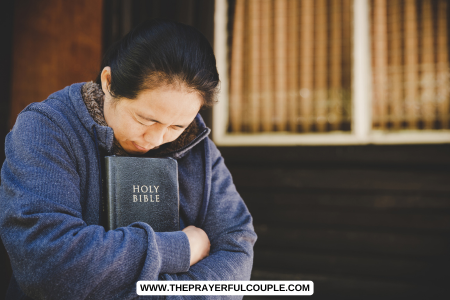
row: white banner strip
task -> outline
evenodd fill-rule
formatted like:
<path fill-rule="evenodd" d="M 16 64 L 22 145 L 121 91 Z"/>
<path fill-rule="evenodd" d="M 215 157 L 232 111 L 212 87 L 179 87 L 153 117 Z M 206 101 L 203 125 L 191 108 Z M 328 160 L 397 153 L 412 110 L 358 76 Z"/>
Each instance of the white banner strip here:
<path fill-rule="evenodd" d="M 136 291 L 138 295 L 223 295 L 249 295 L 272 296 L 278 295 L 282 296 L 305 295 L 312 295 L 314 292 L 314 283 L 311 281 L 137 281 Z"/>

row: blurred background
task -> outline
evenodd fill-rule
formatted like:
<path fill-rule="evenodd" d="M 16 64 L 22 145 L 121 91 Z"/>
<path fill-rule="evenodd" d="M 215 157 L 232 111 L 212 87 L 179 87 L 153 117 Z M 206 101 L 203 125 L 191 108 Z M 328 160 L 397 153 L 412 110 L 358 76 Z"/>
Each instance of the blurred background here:
<path fill-rule="evenodd" d="M 0 12 L 1 32 L 0 59 L 0 162 L 4 161 L 4 140 L 20 111 L 28 104 L 46 99 L 48 95 L 73 83 L 94 80 L 98 73 L 101 58 L 107 47 L 145 19 L 156 17 L 170 19 L 194 26 L 202 32 L 215 47 L 222 84 L 221 107 L 200 111 L 208 126 L 212 127 L 215 139 L 233 176 L 236 186 L 252 213 L 257 239 L 252 280 L 313 280 L 315 285 L 314 299 L 449 299 L 450 259 L 450 137 L 449 24 L 450 2 L 445 0 L 113 0 L 44 1 L 16 0 L 3 2 Z M 354 46 L 360 41 L 354 30 L 367 24 L 368 28 L 367 66 L 356 74 Z M 0 298 L 5 294 L 11 272 L 8 257 L 2 245 L 0 267 Z M 366 23 L 355 17 L 361 4 L 367 7 Z M 370 80 L 367 88 L 354 85 L 361 74 Z M 363 140 L 354 138 L 361 125 L 368 126 Z M 362 115 L 354 109 L 356 104 L 368 108 Z M 363 97 L 356 97 L 355 90 L 364 90 Z M 218 28 L 218 19 L 225 20 L 225 26 Z"/>

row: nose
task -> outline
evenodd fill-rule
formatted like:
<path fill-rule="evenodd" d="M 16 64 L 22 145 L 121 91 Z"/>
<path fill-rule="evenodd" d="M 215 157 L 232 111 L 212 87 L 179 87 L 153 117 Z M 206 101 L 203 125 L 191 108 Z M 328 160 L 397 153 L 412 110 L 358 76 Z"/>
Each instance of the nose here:
<path fill-rule="evenodd" d="M 144 134 L 144 140 L 148 143 L 149 143 L 151 147 L 155 147 L 159 146 L 163 143 L 164 139 L 164 135 L 167 129 L 167 127 L 160 124 L 153 124 Z"/>

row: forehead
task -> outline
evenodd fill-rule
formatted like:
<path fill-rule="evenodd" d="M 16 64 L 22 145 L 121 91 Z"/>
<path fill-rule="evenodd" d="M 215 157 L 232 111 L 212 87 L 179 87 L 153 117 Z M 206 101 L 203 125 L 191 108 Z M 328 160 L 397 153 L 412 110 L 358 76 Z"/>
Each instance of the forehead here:
<path fill-rule="evenodd" d="M 175 85 L 166 85 L 155 89 L 149 90 L 145 90 L 138 94 L 136 99 L 127 101 L 130 106 L 135 110 L 150 117 L 167 118 L 184 118 L 193 119 L 200 109 L 203 101 L 201 96 L 196 92 L 181 86 Z"/>

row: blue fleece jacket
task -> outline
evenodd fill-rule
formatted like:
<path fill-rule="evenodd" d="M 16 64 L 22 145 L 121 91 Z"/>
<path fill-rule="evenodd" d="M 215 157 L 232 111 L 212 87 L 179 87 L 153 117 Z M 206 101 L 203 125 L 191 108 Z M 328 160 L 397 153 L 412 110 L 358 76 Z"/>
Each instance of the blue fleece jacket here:
<path fill-rule="evenodd" d="M 90 117 L 81 95 L 82 82 L 67 87 L 51 95 L 43 102 L 31 104 L 19 114 L 13 129 L 6 137 L 6 159 L 1 172 L 0 207 L 0 234 L 11 260 L 13 275 L 6 299 L 137 299 L 135 290 L 137 280 L 249 280 L 253 258 L 253 248 L 256 238 L 250 213 L 236 190 L 231 177 L 217 148 L 207 136 L 210 132 L 198 114 L 196 118 L 200 128 L 199 135 L 188 145 L 168 155 L 178 160 L 181 226 L 196 225 L 206 232 L 211 242 L 210 255 L 189 268 L 190 256 L 189 242 L 184 232 L 156 233 L 147 223 L 137 222 L 129 226 L 106 232 L 101 225 L 101 178 L 100 163 L 103 159 L 101 153 L 107 154 L 111 153 L 113 141 L 113 131 L 110 127 L 100 126 Z M 181 297 L 168 296 L 169 300 Z"/>

